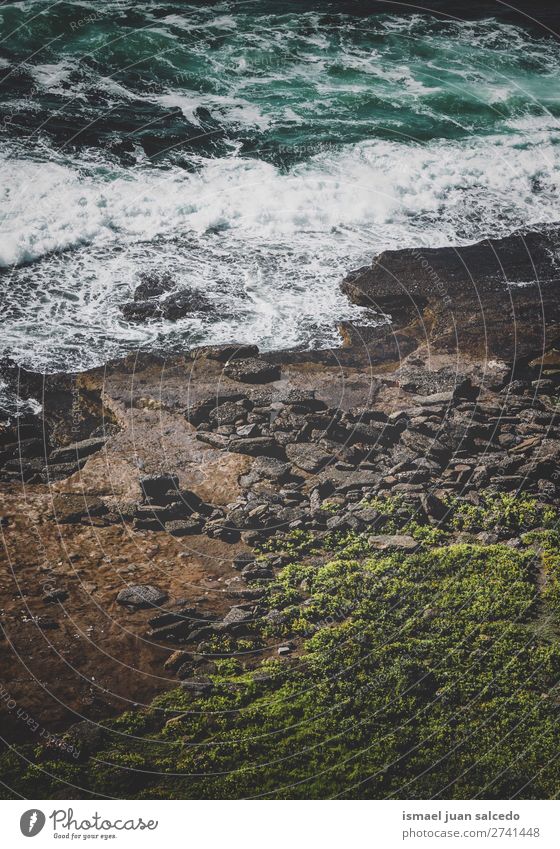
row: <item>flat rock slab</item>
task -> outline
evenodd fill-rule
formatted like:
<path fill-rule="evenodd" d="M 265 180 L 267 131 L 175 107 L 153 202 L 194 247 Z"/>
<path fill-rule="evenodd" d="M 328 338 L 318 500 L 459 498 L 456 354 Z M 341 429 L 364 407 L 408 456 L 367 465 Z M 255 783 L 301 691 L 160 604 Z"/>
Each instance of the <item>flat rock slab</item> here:
<path fill-rule="evenodd" d="M 382 551 L 400 551 L 411 552 L 416 550 L 419 544 L 412 536 L 397 534 L 395 535 L 376 535 L 368 537 L 368 542 L 374 549 Z"/>
<path fill-rule="evenodd" d="M 252 383 L 264 383 L 274 381 L 279 379 L 281 374 L 280 366 L 255 358 L 240 360 L 235 360 L 228 362 L 224 368 L 224 373 L 230 378 L 241 382 Z"/>
<path fill-rule="evenodd" d="M 201 523 L 193 519 L 187 519 L 183 520 L 176 520 L 165 522 L 165 530 L 171 535 L 177 537 L 198 534 L 201 530 Z"/>
<path fill-rule="evenodd" d="M 262 456 L 256 459 L 252 467 L 252 471 L 259 477 L 268 479 L 274 481 L 281 481 L 290 476 L 291 470 L 291 465 L 277 458 Z"/>
<path fill-rule="evenodd" d="M 152 585 L 133 585 L 120 591 L 117 596 L 116 600 L 119 604 L 135 608 L 147 608 L 159 605 L 166 601 L 168 597 L 166 592 Z"/>
<path fill-rule="evenodd" d="M 233 626 L 250 623 L 253 617 L 249 611 L 237 606 L 236 607 L 232 607 L 220 624 L 225 628 L 229 628 Z"/>
<path fill-rule="evenodd" d="M 103 448 L 106 442 L 106 438 L 90 438 L 53 450 L 50 455 L 49 461 L 57 464 L 77 462 L 75 461 L 95 453 Z"/>
<path fill-rule="evenodd" d="M 202 357 L 220 362 L 225 362 L 236 359 L 248 359 L 257 357 L 259 350 L 256 345 L 247 345 L 239 343 L 232 343 L 228 344 L 220 345 L 198 346 L 190 350 L 190 359 L 197 359 Z"/>
<path fill-rule="evenodd" d="M 291 443 L 286 446 L 286 455 L 291 462 L 299 468 L 310 473 L 314 473 L 318 472 L 334 459 L 332 456 L 315 445 L 295 443 Z"/>
<path fill-rule="evenodd" d="M 270 437 L 258 437 L 244 438 L 240 437 L 232 438 L 227 442 L 227 450 L 234 453 L 238 453 L 253 456 L 264 456 L 272 454 L 278 448 L 274 439 Z"/>

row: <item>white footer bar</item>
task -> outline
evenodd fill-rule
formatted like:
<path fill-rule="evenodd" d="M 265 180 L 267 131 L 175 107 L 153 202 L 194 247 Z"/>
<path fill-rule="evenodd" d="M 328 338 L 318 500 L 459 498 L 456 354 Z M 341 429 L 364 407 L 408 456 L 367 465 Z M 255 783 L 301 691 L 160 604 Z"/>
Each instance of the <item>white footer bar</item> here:
<path fill-rule="evenodd" d="M 518 846 L 539 849 L 560 848 L 560 801 L 489 802 L 469 801 L 408 802 L 396 801 L 240 801 L 24 801 L 0 802 L 3 844 L 7 847 L 58 845 L 114 845 L 119 847 L 182 846 L 200 849 L 302 849 L 309 846 L 321 849 L 389 849 L 393 847 L 469 847 L 473 848 Z"/>

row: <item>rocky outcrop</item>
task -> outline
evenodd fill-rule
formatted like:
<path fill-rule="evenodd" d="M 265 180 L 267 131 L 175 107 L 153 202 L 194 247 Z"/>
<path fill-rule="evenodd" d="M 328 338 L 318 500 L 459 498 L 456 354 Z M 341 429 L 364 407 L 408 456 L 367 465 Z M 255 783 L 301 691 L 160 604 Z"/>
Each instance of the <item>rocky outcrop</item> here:
<path fill-rule="evenodd" d="M 206 312 L 211 309 L 211 304 L 201 291 L 190 288 L 184 288 L 177 290 L 175 282 L 169 273 L 145 273 L 140 275 L 140 283 L 135 289 L 133 301 L 125 303 L 121 307 L 122 314 L 129 322 L 138 323 L 155 320 L 163 320 L 175 321 L 195 312 Z"/>
<path fill-rule="evenodd" d="M 473 245 L 434 249 L 417 248 L 385 252 L 375 257 L 371 267 L 363 267 L 349 274 L 342 283 L 342 289 L 352 302 L 390 317 L 391 332 L 385 327 L 366 330 L 365 345 L 381 347 L 382 358 L 397 359 L 410 352 L 411 345 L 428 344 L 437 350 L 481 357 L 497 356 L 503 359 L 517 360 L 543 350 L 560 339 L 560 302 L 558 296 L 560 281 L 560 227 L 549 225 L 531 231 L 521 230 L 503 239 L 488 239 Z M 345 333 L 353 332 L 352 344 L 359 343 L 359 328 Z"/>

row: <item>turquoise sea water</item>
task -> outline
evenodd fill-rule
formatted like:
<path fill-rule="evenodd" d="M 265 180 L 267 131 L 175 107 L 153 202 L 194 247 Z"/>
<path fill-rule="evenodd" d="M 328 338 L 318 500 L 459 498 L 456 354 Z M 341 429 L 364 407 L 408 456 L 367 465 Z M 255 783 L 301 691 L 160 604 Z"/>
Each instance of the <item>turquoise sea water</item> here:
<path fill-rule="evenodd" d="M 556 39 L 544 29 L 482 15 L 469 22 L 413 13 L 379 12 L 379 4 L 340 4 L 216 3 L 210 4 L 102 2 L 52 3 L 34 0 L 0 6 L 0 252 L 2 297 L 6 311 L 1 347 L 26 364 L 44 368 L 87 367 L 132 348 L 169 348 L 229 340 L 256 341 L 265 348 L 322 346 L 336 343 L 338 319 L 372 319 L 338 294 L 341 275 L 386 248 L 463 243 L 532 223 L 557 220 L 560 196 L 560 49 Z M 213 309 L 172 323 L 129 325 L 118 307 L 130 298 L 141 270 L 169 270 L 178 287 L 201 288 Z"/>

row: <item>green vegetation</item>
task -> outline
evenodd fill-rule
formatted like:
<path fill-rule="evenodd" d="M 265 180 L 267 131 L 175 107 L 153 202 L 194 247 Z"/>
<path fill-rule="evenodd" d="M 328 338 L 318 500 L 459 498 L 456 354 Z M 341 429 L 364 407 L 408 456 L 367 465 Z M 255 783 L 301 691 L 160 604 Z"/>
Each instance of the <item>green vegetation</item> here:
<path fill-rule="evenodd" d="M 385 517 L 380 526 L 413 532 L 420 544 L 417 553 L 375 553 L 368 549 L 367 534 L 332 534 L 320 540 L 298 531 L 265 548 L 282 550 L 292 561 L 267 585 L 264 606 L 277 614 L 263 618 L 244 639 L 213 637 L 210 648 L 217 653 L 238 653 L 216 661 L 209 691 L 198 697 L 178 688 L 155 699 L 148 710 L 124 713 L 84 747 L 79 759 L 28 745 L 2 755 L 1 779 L 16 792 L 31 798 L 84 795 L 61 781 L 100 795 L 148 798 L 328 798 L 336 796 L 366 798 L 552 798 L 560 791 L 558 732 L 560 697 L 560 534 L 553 530 L 555 513 L 530 499 L 485 493 L 478 507 L 450 501 L 450 518 L 443 529 L 407 516 L 393 500 L 376 506 Z M 522 534 L 516 544 L 452 541 L 454 529 L 464 534 L 493 529 L 501 539 Z M 293 650 L 287 659 L 277 657 L 275 647 L 290 640 Z M 247 651 L 262 646 L 262 661 L 256 668 Z"/>

